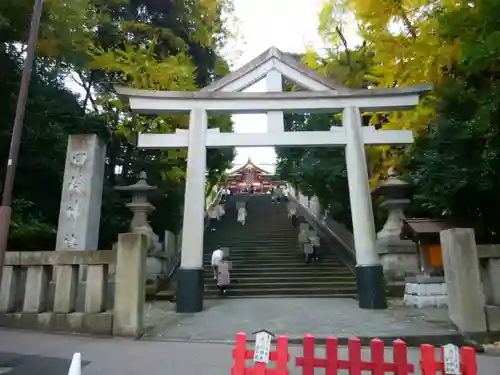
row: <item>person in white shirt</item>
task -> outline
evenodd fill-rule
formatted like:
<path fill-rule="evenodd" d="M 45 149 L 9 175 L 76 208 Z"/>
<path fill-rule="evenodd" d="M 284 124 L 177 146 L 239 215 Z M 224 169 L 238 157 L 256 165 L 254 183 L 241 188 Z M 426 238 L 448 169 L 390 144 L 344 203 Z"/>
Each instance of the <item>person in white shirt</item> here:
<path fill-rule="evenodd" d="M 214 207 L 209 209 L 207 214 L 208 216 L 209 222 L 208 226 L 211 232 L 216 230 L 215 226 L 218 219 L 218 212 L 216 208 L 217 207 Z"/>
<path fill-rule="evenodd" d="M 247 211 L 245 207 L 240 207 L 238 210 L 237 216 L 237 220 L 241 225 L 245 225 L 246 221 Z"/>
<path fill-rule="evenodd" d="M 214 276 L 214 280 L 218 280 L 218 267 L 221 263 L 223 259 L 224 255 L 224 253 L 219 246 L 216 250 L 213 251 L 212 255 L 211 264 Z"/>
<path fill-rule="evenodd" d="M 219 204 L 216 206 L 217 214 L 217 219 L 220 220 L 225 214 L 225 209 L 224 204 Z"/>

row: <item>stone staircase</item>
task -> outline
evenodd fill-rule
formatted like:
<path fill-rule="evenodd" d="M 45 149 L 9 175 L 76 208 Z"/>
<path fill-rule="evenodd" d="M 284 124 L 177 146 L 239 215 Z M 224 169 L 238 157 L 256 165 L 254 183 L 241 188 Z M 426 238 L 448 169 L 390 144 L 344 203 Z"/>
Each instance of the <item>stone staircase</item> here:
<path fill-rule="evenodd" d="M 218 296 L 218 292 L 211 268 L 211 253 L 218 246 L 230 248 L 230 254 L 233 265 L 231 276 L 234 282 L 228 290 L 226 297 L 309 297 L 354 297 L 356 293 L 355 277 L 345 265 L 331 253 L 320 252 L 320 261 L 306 264 L 297 246 L 298 229 L 293 227 L 287 216 L 285 203 L 271 204 L 270 195 L 255 195 L 237 195 L 235 200 L 246 200 L 248 213 L 246 225 L 241 227 L 236 221 L 235 201 L 226 203 L 227 213 L 219 223 L 216 231 L 206 233 L 204 253 L 205 271 L 205 296 L 209 298 Z"/>

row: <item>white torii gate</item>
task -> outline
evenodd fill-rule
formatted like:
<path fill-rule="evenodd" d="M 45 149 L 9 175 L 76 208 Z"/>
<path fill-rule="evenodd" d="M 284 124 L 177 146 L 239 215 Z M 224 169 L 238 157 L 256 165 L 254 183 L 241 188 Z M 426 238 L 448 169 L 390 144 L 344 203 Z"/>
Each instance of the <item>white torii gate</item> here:
<path fill-rule="evenodd" d="M 233 73 L 197 92 L 164 92 L 117 88 L 118 94 L 128 98 L 132 110 L 144 114 L 190 113 L 189 130 L 178 130 L 173 134 L 139 134 L 138 147 L 148 149 L 188 148 L 187 175 L 185 196 L 183 238 L 180 268 L 178 272 L 177 312 L 197 312 L 202 310 L 204 285 L 203 266 L 204 205 L 206 158 L 206 148 L 278 146 L 317 147 L 345 146 L 357 265 L 356 272 L 360 308 L 382 309 L 387 307 L 382 269 L 377 252 L 375 231 L 364 145 L 403 145 L 413 143 L 413 132 L 404 130 L 388 131 L 379 131 L 372 127 L 362 127 L 361 113 L 369 111 L 387 111 L 411 109 L 418 104 L 420 96 L 430 91 L 431 85 L 426 85 L 389 89 L 351 89 L 334 83 L 273 47 Z M 263 113 L 267 113 L 268 133 L 222 133 L 217 129 L 207 129 L 207 114 Z M 342 113 L 342 127 L 333 127 L 328 131 L 284 132 L 283 112 L 303 113 L 316 112 Z M 314 91 L 282 92 L 282 75 L 298 85 Z M 240 92 L 262 78 L 266 79 L 267 93 L 246 93 Z"/>

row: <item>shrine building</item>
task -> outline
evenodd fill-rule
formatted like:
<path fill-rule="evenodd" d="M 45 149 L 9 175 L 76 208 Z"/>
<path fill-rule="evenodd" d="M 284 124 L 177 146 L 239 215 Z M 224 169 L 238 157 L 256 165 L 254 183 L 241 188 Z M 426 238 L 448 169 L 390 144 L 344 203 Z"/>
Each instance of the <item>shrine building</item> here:
<path fill-rule="evenodd" d="M 245 192 L 249 190 L 252 185 L 255 193 L 265 193 L 275 187 L 286 184 L 282 181 L 281 181 L 278 176 L 263 169 L 255 165 L 249 158 L 245 165 L 228 172 L 227 184 L 224 186 L 231 189 L 236 192 Z"/>

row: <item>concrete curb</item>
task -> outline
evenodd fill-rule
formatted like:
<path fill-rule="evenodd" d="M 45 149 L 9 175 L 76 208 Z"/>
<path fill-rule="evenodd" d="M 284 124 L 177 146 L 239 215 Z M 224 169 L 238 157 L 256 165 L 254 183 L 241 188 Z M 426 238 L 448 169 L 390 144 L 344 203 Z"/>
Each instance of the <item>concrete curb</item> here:
<path fill-rule="evenodd" d="M 369 346 L 371 340 L 377 338 L 382 340 L 386 346 L 391 345 L 394 340 L 401 339 L 410 347 L 418 347 L 422 344 L 430 344 L 436 346 L 446 345 L 451 343 L 460 346 L 472 346 L 477 350 L 480 348 L 472 342 L 467 342 L 461 334 L 457 333 L 449 333 L 451 334 L 439 335 L 399 336 L 401 337 L 391 336 L 381 337 L 363 336 L 357 337 L 360 339 L 363 346 Z M 183 338 L 153 337 L 143 336 L 140 340 L 151 341 L 178 342 L 207 343 L 235 345 L 235 339 L 211 339 L 187 337 Z M 303 345 L 303 337 L 289 337 L 289 344 L 294 345 Z M 316 344 L 321 345 L 325 345 L 327 337 L 323 336 L 321 337 L 316 337 Z M 339 337 L 339 344 L 344 346 L 348 344 L 349 337 Z M 247 341 L 251 343 L 256 341 L 252 338 Z"/>
<path fill-rule="evenodd" d="M 500 347 L 495 345 L 485 345 L 483 346 L 484 352 L 484 354 L 490 356 L 500 357 Z"/>

